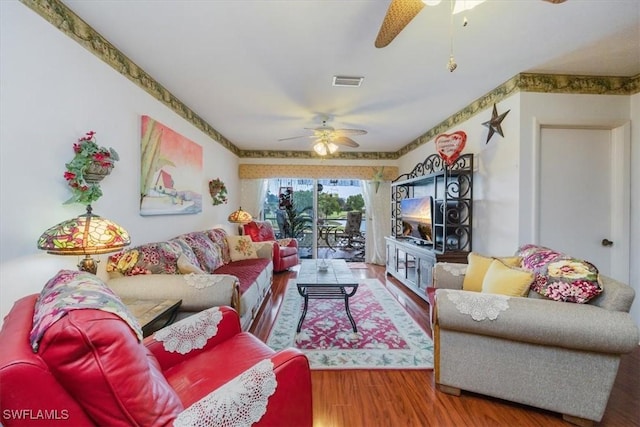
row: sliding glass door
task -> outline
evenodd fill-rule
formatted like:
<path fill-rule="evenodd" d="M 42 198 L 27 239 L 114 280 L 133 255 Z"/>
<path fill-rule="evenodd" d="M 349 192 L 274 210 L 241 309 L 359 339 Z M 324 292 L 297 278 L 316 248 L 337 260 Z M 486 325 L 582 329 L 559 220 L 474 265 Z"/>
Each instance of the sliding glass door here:
<path fill-rule="evenodd" d="M 349 179 L 269 179 L 263 212 L 265 219 L 271 222 L 279 237 L 298 239 L 300 258 L 339 258 L 351 261 L 363 261 L 366 234 L 364 200 L 359 180 Z"/>

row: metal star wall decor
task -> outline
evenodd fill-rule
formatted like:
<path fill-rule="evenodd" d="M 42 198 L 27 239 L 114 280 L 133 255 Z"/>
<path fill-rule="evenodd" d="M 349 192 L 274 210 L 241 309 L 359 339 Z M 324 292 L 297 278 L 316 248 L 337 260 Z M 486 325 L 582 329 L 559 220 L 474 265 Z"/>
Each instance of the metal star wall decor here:
<path fill-rule="evenodd" d="M 504 137 L 503 130 L 502 131 L 501 123 L 510 111 L 508 110 L 502 114 L 498 115 L 496 106 L 494 103 L 493 107 L 492 118 L 488 121 L 481 124 L 488 128 L 489 132 L 487 137 L 486 144 L 487 144 L 495 132 Z"/>

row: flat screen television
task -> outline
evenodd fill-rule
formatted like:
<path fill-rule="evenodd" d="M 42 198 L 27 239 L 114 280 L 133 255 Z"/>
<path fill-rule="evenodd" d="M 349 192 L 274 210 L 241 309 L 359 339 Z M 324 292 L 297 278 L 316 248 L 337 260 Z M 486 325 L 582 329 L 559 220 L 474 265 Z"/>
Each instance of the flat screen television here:
<path fill-rule="evenodd" d="M 416 243 L 425 245 L 432 244 L 433 239 L 432 226 L 433 221 L 432 212 L 432 196 L 426 196 L 424 197 L 402 199 L 400 202 L 400 212 L 403 228 L 401 236 L 414 239 Z"/>

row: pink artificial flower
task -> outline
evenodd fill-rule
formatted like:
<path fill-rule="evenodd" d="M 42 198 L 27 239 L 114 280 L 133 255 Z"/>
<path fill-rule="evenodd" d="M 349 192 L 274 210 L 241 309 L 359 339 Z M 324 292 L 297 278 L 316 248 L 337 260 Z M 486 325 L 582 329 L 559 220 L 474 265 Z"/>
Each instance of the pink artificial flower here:
<path fill-rule="evenodd" d="M 64 174 L 64 178 L 69 181 L 70 180 L 72 180 L 76 178 L 76 174 L 72 172 L 66 171 Z"/>
<path fill-rule="evenodd" d="M 94 161 L 98 162 L 102 165 L 100 166 L 106 167 L 110 166 L 109 157 L 110 159 L 110 154 L 108 153 L 98 152 L 93 155 L 93 157 Z"/>
<path fill-rule="evenodd" d="M 79 141 L 88 141 L 92 140 L 96 132 L 92 131 L 88 131 L 85 136 L 81 138 L 79 138 Z"/>

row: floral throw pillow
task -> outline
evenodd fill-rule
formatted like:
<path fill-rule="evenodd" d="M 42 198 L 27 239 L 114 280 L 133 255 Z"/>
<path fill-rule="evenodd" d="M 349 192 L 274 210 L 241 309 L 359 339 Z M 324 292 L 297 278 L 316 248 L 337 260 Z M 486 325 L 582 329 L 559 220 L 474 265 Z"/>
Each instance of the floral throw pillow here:
<path fill-rule="evenodd" d="M 124 251 L 120 252 L 109 257 L 106 269 L 111 276 L 117 276 L 119 275 L 130 276 L 142 274 L 180 274 L 177 263 L 178 259 L 182 253 L 180 246 L 174 242 L 156 242 L 143 245 Z"/>
<path fill-rule="evenodd" d="M 227 240 L 229 244 L 231 260 L 234 261 L 238 261 L 248 259 L 253 259 L 258 258 L 256 250 L 250 237 L 248 236 L 227 236 Z"/>
<path fill-rule="evenodd" d="M 218 245 L 221 249 L 224 264 L 228 264 L 231 260 L 230 255 L 230 251 L 228 243 L 226 239 L 227 235 L 226 230 L 218 228 L 214 228 L 206 231 L 206 233 L 209 238 L 213 243 Z"/>
<path fill-rule="evenodd" d="M 185 241 L 190 246 L 194 253 L 201 269 L 208 273 L 213 273 L 218 268 L 224 264 L 222 251 L 220 246 L 211 241 L 205 232 L 194 232 L 179 236 L 179 239 Z"/>
<path fill-rule="evenodd" d="M 522 267 L 534 272 L 535 278 L 531 286 L 532 290 L 545 297 L 557 301 L 580 303 L 585 303 L 601 293 L 603 289 L 600 282 L 598 269 L 592 264 L 586 261 L 577 259 L 545 247 L 534 245 L 525 245 L 519 249 L 516 255 L 522 256 Z"/>

